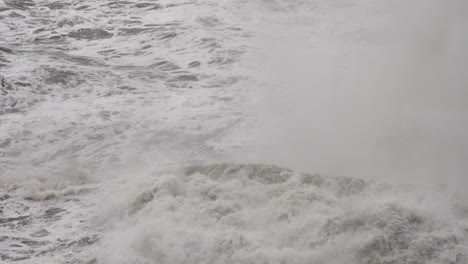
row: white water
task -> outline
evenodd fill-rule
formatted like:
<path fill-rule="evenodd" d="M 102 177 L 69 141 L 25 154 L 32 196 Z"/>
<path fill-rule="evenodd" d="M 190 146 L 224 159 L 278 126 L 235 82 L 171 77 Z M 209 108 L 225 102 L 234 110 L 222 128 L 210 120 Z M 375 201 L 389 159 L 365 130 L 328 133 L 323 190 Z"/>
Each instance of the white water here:
<path fill-rule="evenodd" d="M 467 263 L 468 199 L 463 189 L 466 178 L 468 151 L 466 93 L 467 30 L 466 5 L 461 1 L 370 1 L 344 0 L 322 1 L 230 1 L 51 1 L 0 0 L 0 110 L 0 254 L 2 261 L 22 263 L 388 263 Z"/>

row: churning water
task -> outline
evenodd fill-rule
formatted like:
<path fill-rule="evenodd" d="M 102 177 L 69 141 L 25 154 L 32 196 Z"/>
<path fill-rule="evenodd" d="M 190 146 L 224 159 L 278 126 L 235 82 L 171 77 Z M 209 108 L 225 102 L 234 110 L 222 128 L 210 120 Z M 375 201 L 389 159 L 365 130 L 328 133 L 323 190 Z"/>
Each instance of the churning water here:
<path fill-rule="evenodd" d="M 102 263 L 107 264 L 202 263 L 423 264 L 468 264 L 468 199 L 463 189 L 467 170 L 468 138 L 466 65 L 468 61 L 466 3 L 455 0 L 374 1 L 368 0 L 126 0 L 57 0 L 0 0 L 0 261 L 20 263 Z"/>

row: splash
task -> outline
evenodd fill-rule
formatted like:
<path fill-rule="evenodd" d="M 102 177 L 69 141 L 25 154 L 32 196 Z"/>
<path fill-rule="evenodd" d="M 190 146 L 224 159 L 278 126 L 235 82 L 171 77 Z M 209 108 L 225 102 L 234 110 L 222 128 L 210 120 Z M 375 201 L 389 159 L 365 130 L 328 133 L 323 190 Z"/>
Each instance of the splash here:
<path fill-rule="evenodd" d="M 438 193 L 432 197 L 409 187 L 377 184 L 353 178 L 324 176 L 317 174 L 298 173 L 289 169 L 272 165 L 254 164 L 224 164 L 191 166 L 148 178 L 145 186 L 127 194 L 127 203 L 121 203 L 122 217 L 108 221 L 112 227 L 102 240 L 103 249 L 98 253 L 98 261 L 104 263 L 316 263 L 464 263 L 468 260 L 466 239 L 468 234 L 465 223 L 467 219 L 457 217 L 455 210 L 435 211 L 429 206 L 447 193 Z M 444 200 L 443 208 L 451 208 L 454 201 Z"/>
<path fill-rule="evenodd" d="M 466 105 L 466 4 L 456 0 L 373 1 L 369 0 L 253 0 L 162 0 L 158 1 L 0 0 L 0 260 L 5 262 L 94 264 L 99 263 L 206 263 L 427 264 L 467 264 L 468 207 L 465 186 L 467 138 Z"/>

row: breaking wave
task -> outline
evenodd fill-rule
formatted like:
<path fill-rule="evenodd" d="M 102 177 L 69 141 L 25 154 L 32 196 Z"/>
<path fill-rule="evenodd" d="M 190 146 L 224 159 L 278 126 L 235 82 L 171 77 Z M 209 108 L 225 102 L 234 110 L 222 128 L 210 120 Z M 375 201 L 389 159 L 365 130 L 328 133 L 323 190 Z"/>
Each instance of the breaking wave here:
<path fill-rule="evenodd" d="M 255 263 L 372 264 L 468 264 L 468 200 L 461 182 L 465 182 L 468 144 L 466 129 L 466 36 L 467 22 L 462 1 L 422 0 L 415 1 L 329 0 L 114 0 L 0 0 L 0 261 L 16 263 L 97 264 Z M 414 185 L 400 185 L 393 182 L 398 177 Z M 322 173 L 300 173 L 297 169 Z"/>
<path fill-rule="evenodd" d="M 289 169 L 272 165 L 254 164 L 222 164 L 193 166 L 153 175 L 134 192 L 128 193 L 126 202 L 120 205 L 121 216 L 108 221 L 111 227 L 101 240 L 103 248 L 98 252 L 98 261 L 105 263 L 364 263 L 368 264 L 387 263 L 466 263 L 468 226 L 460 224 L 468 218 L 457 217 L 452 200 L 445 200 L 448 211 L 432 211 L 433 203 L 441 204 L 439 198 L 449 194 L 442 192 L 431 197 L 408 186 L 381 185 L 359 179 L 340 177 L 331 177 L 314 174 L 297 173 Z"/>

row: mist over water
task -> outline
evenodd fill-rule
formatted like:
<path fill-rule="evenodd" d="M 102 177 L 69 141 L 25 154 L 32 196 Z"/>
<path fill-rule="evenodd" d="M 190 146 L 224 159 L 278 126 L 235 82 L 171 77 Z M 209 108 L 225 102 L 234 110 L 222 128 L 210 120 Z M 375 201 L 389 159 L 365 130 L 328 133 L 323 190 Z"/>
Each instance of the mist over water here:
<path fill-rule="evenodd" d="M 294 7 L 285 5 L 286 11 L 277 11 L 259 26 L 261 32 L 257 38 L 263 54 L 261 71 L 266 84 L 259 95 L 259 110 L 264 129 L 259 132 L 259 155 L 267 160 L 284 163 L 305 170 L 315 170 L 332 174 L 384 179 L 416 183 L 420 181 L 459 184 L 466 178 L 467 136 L 468 121 L 465 100 L 467 93 L 466 87 L 468 80 L 465 73 L 467 52 L 462 43 L 467 43 L 466 4 L 458 1 L 395 1 L 361 2 L 362 6 L 351 1 L 309 2 L 298 2 Z"/>
<path fill-rule="evenodd" d="M 133 264 L 176 263 L 451 264 L 468 264 L 468 197 L 465 190 L 468 152 L 467 84 L 468 4 L 460 0 L 378 0 L 234 0 L 158 1 L 0 0 L 0 260 L 7 263 Z"/>

